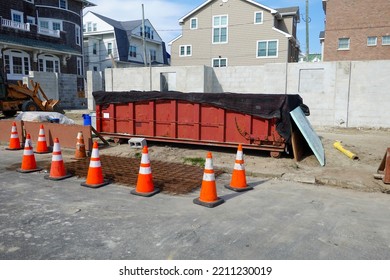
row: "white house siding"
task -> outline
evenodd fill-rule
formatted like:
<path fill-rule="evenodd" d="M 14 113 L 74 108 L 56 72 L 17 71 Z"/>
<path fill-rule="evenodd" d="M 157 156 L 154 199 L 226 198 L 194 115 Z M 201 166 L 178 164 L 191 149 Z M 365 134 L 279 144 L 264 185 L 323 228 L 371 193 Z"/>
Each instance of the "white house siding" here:
<path fill-rule="evenodd" d="M 230 1 L 220 6 L 220 1 L 216 1 L 211 4 L 206 6 L 186 19 L 183 26 L 182 37 L 173 42 L 171 50 L 173 66 L 196 65 L 204 65 L 211 66 L 212 58 L 228 58 L 228 66 L 247 65 L 253 65 L 278 62 L 286 62 L 288 54 L 288 38 L 282 33 L 274 30 L 274 18 L 268 10 L 263 10 L 259 7 L 244 1 Z M 212 20 L 214 15 L 228 15 L 228 43 L 224 44 L 212 44 Z M 278 58 L 256 58 L 257 44 L 258 40 L 278 40 Z M 192 56 L 182 57 L 179 56 L 179 50 L 181 45 L 192 45 Z M 254 24 L 254 13 L 257 11 L 263 11 L 263 24 Z M 191 18 L 198 18 L 198 29 L 191 31 L 189 27 Z"/>

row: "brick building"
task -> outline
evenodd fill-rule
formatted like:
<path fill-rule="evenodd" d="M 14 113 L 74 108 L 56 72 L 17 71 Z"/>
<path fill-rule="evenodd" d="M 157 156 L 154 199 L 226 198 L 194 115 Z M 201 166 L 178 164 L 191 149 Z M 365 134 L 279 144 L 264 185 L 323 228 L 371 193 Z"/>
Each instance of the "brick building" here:
<path fill-rule="evenodd" d="M 10 0 L 6 1 L 1 1 L 0 10 L 0 63 L 1 69 L 6 69 L 7 77 L 10 82 L 20 80 L 29 75 L 29 71 L 50 72 L 65 74 L 72 74 L 77 75 L 77 86 L 79 90 L 83 89 L 82 23 L 82 11 L 85 6 L 96 6 L 89 1 L 81 0 Z"/>
<path fill-rule="evenodd" d="M 326 16 L 324 37 L 319 39 L 323 39 L 323 61 L 329 61 L 352 60 L 385 60 L 390 59 L 390 23 L 389 19 L 390 13 L 390 0 L 384 0 L 369 1 L 365 0 L 323 0 L 323 8 Z"/>

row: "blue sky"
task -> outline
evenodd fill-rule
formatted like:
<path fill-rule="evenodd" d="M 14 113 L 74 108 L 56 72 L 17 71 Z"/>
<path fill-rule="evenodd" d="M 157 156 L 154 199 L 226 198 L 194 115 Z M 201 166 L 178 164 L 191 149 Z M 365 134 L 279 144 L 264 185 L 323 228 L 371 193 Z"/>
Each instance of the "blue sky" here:
<path fill-rule="evenodd" d="M 136 20 L 142 18 L 142 10 L 141 5 L 144 4 L 145 12 L 145 18 L 149 19 L 162 38 L 167 43 L 179 35 L 181 28 L 177 20 L 207 0 L 193 0 L 189 1 L 179 0 L 133 0 L 129 1 L 119 0 L 89 0 L 98 6 L 86 9 L 85 11 L 90 10 L 113 19 L 120 21 Z M 324 13 L 322 9 L 322 0 L 309 0 L 309 8 L 310 24 L 309 28 L 310 36 L 310 53 L 320 53 L 321 49 L 319 41 L 319 32 L 324 30 Z M 305 10 L 306 0 L 255 0 L 259 3 L 272 8 L 276 8 L 296 6 L 300 6 L 301 21 L 298 25 L 298 40 L 300 41 L 302 53 L 306 51 L 306 35 Z"/>

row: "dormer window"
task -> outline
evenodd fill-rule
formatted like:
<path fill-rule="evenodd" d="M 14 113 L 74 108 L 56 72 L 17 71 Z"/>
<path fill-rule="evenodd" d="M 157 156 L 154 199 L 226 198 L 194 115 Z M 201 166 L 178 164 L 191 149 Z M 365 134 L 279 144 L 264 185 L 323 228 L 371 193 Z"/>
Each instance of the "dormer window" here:
<path fill-rule="evenodd" d="M 59 8 L 64 9 L 68 9 L 68 5 L 67 0 L 59 0 Z"/>

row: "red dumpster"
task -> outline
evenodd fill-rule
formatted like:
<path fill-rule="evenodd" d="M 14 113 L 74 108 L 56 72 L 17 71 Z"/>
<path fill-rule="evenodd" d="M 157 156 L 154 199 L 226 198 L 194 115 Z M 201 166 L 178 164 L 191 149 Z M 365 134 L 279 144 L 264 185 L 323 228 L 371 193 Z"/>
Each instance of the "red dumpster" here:
<path fill-rule="evenodd" d="M 272 157 L 279 157 L 281 152 L 285 151 L 289 145 L 291 136 L 291 121 L 289 112 L 302 104 L 302 98 L 298 95 L 272 94 L 199 93 L 164 92 L 142 92 L 138 91 L 120 92 L 109 92 L 99 91 L 93 93 L 96 104 L 96 129 L 100 134 L 116 138 L 142 137 L 150 141 L 173 142 L 232 147 L 236 147 L 240 142 L 245 148 L 271 151 Z"/>

